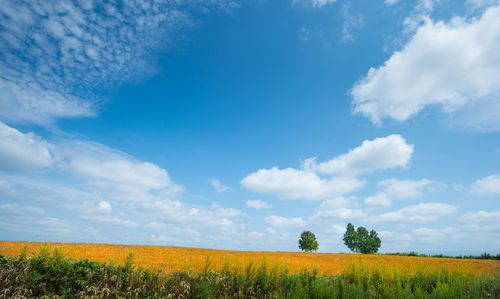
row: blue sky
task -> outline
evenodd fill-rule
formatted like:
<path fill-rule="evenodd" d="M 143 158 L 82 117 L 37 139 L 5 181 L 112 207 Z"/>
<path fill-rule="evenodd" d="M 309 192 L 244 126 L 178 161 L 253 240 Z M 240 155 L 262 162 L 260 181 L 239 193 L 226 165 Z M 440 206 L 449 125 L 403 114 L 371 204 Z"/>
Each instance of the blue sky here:
<path fill-rule="evenodd" d="M 0 10 L 0 240 L 14 240 L 168 245 L 224 249 L 298 251 L 297 240 L 303 230 L 315 232 L 322 252 L 348 252 L 341 238 L 348 222 L 378 231 L 383 243 L 380 252 L 409 251 L 455 254 L 497 253 L 500 243 L 500 54 L 500 2 L 483 0 L 381 0 L 373 1 L 289 0 L 277 1 L 198 0 L 192 1 L 123 1 L 104 3 L 89 1 L 5 1 Z"/>

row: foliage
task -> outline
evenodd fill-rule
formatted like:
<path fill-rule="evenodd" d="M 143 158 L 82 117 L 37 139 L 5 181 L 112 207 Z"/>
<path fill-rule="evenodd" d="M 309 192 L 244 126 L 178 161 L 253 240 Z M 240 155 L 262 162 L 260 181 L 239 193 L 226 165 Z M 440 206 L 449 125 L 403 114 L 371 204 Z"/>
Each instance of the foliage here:
<path fill-rule="evenodd" d="M 465 255 L 451 256 L 440 254 L 428 255 L 430 254 L 420 254 L 414 251 L 410 251 L 412 252 L 394 253 L 386 253 L 386 255 L 405 256 L 427 257 L 440 258 L 444 258 L 465 259 L 469 259 L 490 260 L 500 260 L 500 253 L 496 254 L 497 255 L 492 255 L 488 253 L 483 253 L 479 256 L 469 255 Z"/>
<path fill-rule="evenodd" d="M 46 248 L 37 255 L 12 257 L 0 256 L 0 291 L 3 297 L 55 297 L 74 298 L 78 297 L 93 298 L 500 298 L 500 274 L 480 276 L 470 273 L 450 272 L 443 269 L 431 270 L 422 268 L 415 272 L 391 269 L 381 265 L 371 268 L 362 263 L 349 265 L 340 275 L 330 276 L 310 272 L 305 269 L 300 274 L 290 274 L 286 267 L 268 267 L 266 263 L 258 265 L 250 263 L 245 267 L 227 264 L 221 271 L 213 271 L 208 257 L 204 272 L 178 272 L 167 274 L 157 271 L 150 271 L 135 267 L 133 263 L 133 256 L 129 255 L 124 266 L 91 262 L 87 260 L 77 261 L 66 258 L 59 252 L 52 253 Z"/>
<path fill-rule="evenodd" d="M 365 254 L 376 253 L 381 245 L 381 241 L 376 232 L 372 229 L 369 233 L 365 227 L 359 226 L 356 231 L 355 228 L 351 223 L 348 223 L 345 234 L 343 239 L 346 246 L 353 252 L 357 252 Z"/>
<path fill-rule="evenodd" d="M 318 243 L 315 236 L 312 232 L 308 231 L 304 231 L 301 235 L 301 236 L 298 242 L 299 244 L 299 248 L 304 251 L 306 252 L 310 252 L 318 250 Z"/>

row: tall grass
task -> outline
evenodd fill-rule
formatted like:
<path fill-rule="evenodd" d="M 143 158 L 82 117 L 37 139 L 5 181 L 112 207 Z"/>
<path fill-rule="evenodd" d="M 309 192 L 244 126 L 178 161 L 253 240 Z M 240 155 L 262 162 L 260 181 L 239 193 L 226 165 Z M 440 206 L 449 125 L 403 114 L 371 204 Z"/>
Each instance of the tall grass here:
<path fill-rule="evenodd" d="M 214 270 L 211 259 L 207 257 L 203 270 L 198 272 L 188 269 L 184 271 L 166 274 L 160 271 L 145 270 L 134 266 L 134 256 L 129 254 L 122 265 L 98 263 L 87 260 L 74 260 L 64 257 L 60 250 L 52 250 L 47 246 L 43 246 L 38 254 L 29 255 L 26 251 L 15 257 L 0 256 L 0 292 L 5 297 L 39 297 L 44 296 L 117 298 L 121 297 L 134 298 L 320 298 L 500 298 L 500 274 L 489 275 L 452 271 L 444 269 L 431 269 L 389 268 L 382 265 L 366 265 L 362 263 L 350 263 L 340 275 L 320 275 L 314 269 L 310 271 L 306 269 L 297 274 L 290 273 L 286 266 L 276 264 L 270 265 L 265 261 L 259 264 L 249 263 L 243 265 L 227 262 L 221 270 Z"/>

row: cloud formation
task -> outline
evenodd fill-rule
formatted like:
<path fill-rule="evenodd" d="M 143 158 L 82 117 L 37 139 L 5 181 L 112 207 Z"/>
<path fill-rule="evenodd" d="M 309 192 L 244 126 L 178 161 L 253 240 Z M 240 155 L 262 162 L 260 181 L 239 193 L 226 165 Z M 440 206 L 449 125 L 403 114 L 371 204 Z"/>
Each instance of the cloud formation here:
<path fill-rule="evenodd" d="M 15 171 L 26 171 L 40 169 L 48 167 L 52 165 L 54 159 L 51 150 L 51 145 L 32 133 L 25 134 L 19 131 L 0 122 L 0 170 Z"/>
<path fill-rule="evenodd" d="M 306 224 L 304 220 L 300 217 L 293 218 L 289 218 L 273 215 L 272 215 L 265 218 L 265 221 L 270 227 L 285 228 L 304 227 Z"/>
<path fill-rule="evenodd" d="M 267 202 L 259 200 L 249 200 L 246 202 L 246 206 L 250 208 L 257 209 L 268 209 L 272 208 L 271 204 L 270 204 Z"/>
<path fill-rule="evenodd" d="M 329 179 L 322 179 L 315 173 L 303 170 L 298 170 L 293 168 L 279 169 L 277 166 L 270 169 L 261 169 L 256 172 L 249 175 L 240 182 L 242 186 L 254 192 L 274 195 L 283 199 L 295 199 L 318 200 L 338 196 L 353 191 L 362 187 L 365 182 L 349 177 L 336 177 Z"/>
<path fill-rule="evenodd" d="M 336 0 L 293 0 L 293 2 L 291 3 L 295 4 L 302 3 L 310 5 L 314 7 L 320 8 L 328 4 L 330 4 L 336 2 Z"/>
<path fill-rule="evenodd" d="M 371 68 L 365 77 L 356 84 L 351 91 L 353 97 L 354 113 L 361 113 L 378 125 L 385 118 L 403 121 L 414 116 L 427 106 L 438 105 L 447 113 L 455 113 L 458 123 L 478 129 L 487 130 L 500 130 L 500 108 L 500 62 L 498 49 L 500 45 L 500 6 L 488 8 L 480 18 L 467 19 L 456 17 L 446 23 L 442 21 L 436 22 L 426 19 L 402 50 L 394 53 L 382 66 Z"/>
<path fill-rule="evenodd" d="M 476 181 L 471 184 L 471 191 L 473 194 L 482 195 L 500 195 L 500 175 L 492 175 L 481 179 L 476 180 Z"/>
<path fill-rule="evenodd" d="M 391 199 L 405 199 L 421 197 L 425 191 L 431 191 L 439 187 L 444 187 L 444 184 L 439 184 L 428 179 L 412 180 L 400 180 L 393 178 L 384 180 L 377 182 L 377 187 L 381 190 L 374 195 L 366 198 L 365 203 L 369 205 L 386 207 L 391 205 Z"/>
<path fill-rule="evenodd" d="M 157 1 L 149 0 L 120 2 L 122 3 L 85 1 L 73 2 L 60 0 L 56 1 L 19 1 L 7 0 L 2 2 L 0 9 L 0 79 L 0 119 L 13 122 L 28 122 L 46 125 L 58 118 L 93 116 L 99 105 L 98 94 L 105 89 L 130 80 L 136 80 L 155 72 L 154 64 L 150 63 L 152 51 L 166 48 L 179 32 L 194 24 L 189 10 L 198 7 L 216 7 L 225 9 L 237 6 L 236 2 L 228 0 L 202 1 Z"/>
<path fill-rule="evenodd" d="M 211 183 L 214 188 L 218 193 L 222 193 L 228 190 L 229 188 L 229 187 L 224 185 L 217 179 L 213 178 L 211 181 Z"/>
<path fill-rule="evenodd" d="M 302 164 L 302 169 L 289 168 L 281 169 L 276 166 L 270 169 L 262 169 L 248 175 L 240 182 L 242 186 L 254 192 L 273 195 L 283 199 L 296 199 L 317 200 L 330 199 L 358 190 L 365 184 L 365 180 L 358 180 L 357 176 L 375 171 L 407 166 L 413 153 L 413 145 L 407 144 L 405 139 L 399 135 L 389 135 L 389 136 L 364 141 L 361 145 L 344 154 L 325 162 L 318 163 L 315 157 L 304 160 Z M 333 177 L 326 178 L 319 175 L 329 175 Z"/>
<path fill-rule="evenodd" d="M 312 158 L 305 161 L 304 167 L 318 172 L 323 174 L 351 176 L 357 176 L 363 174 L 370 173 L 379 170 L 384 170 L 396 167 L 406 167 L 413 153 L 414 146 L 407 143 L 401 135 L 394 134 L 386 137 L 375 138 L 374 140 L 366 140 L 358 147 L 352 149 L 347 153 L 334 158 L 326 162 L 316 163 L 316 158 Z"/>
<path fill-rule="evenodd" d="M 384 213 L 373 217 L 371 220 L 375 222 L 399 222 L 403 223 L 412 222 L 422 222 L 426 223 L 438 220 L 438 217 L 448 215 L 454 213 L 458 208 L 455 206 L 447 204 L 434 202 L 435 203 L 423 203 L 416 205 L 408 206 L 396 211 Z"/>

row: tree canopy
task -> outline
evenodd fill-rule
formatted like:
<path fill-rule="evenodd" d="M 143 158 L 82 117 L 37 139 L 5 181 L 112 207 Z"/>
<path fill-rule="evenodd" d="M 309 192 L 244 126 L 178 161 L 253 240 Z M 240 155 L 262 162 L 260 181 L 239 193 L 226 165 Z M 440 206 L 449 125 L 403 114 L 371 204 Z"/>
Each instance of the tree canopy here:
<path fill-rule="evenodd" d="M 304 231 L 301 235 L 301 236 L 298 242 L 299 244 L 299 248 L 304 251 L 306 252 L 310 252 L 318 250 L 319 245 L 314 234 L 312 232 L 308 231 Z"/>
<path fill-rule="evenodd" d="M 356 229 L 351 223 L 347 224 L 346 231 L 344 234 L 344 243 L 352 252 L 365 254 L 376 253 L 381 245 L 381 241 L 376 231 L 372 230 L 370 232 L 365 228 L 361 226 Z"/>

